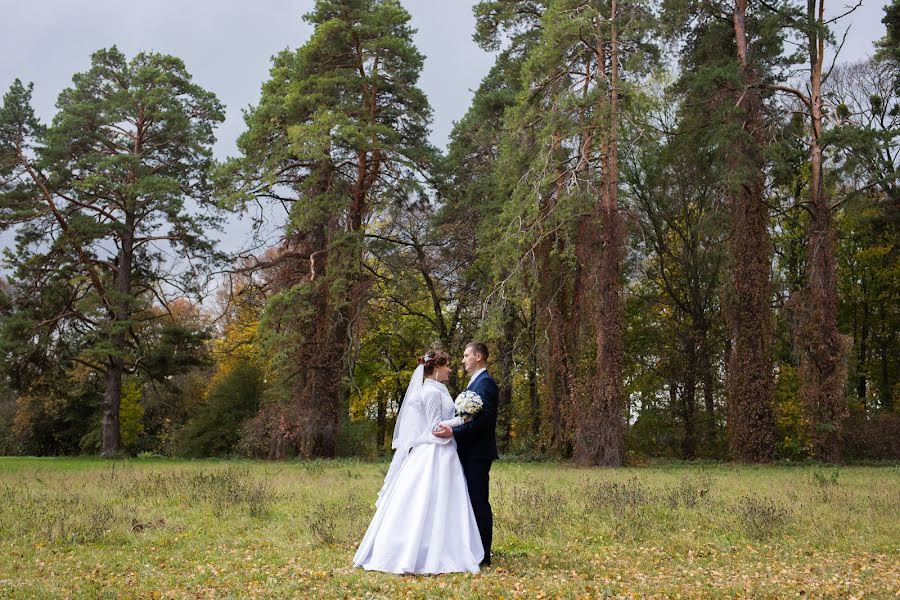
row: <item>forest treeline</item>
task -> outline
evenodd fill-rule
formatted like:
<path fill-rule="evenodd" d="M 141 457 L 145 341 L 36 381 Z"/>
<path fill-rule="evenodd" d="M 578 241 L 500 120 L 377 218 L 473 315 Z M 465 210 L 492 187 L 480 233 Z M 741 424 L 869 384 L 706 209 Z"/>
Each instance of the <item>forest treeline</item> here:
<path fill-rule="evenodd" d="M 900 256 L 900 0 L 885 6 L 885 34 L 860 63 L 840 60 L 849 9 L 823 1 L 483 0 L 475 5 L 475 41 L 497 58 L 442 152 L 428 142 L 432 109 L 417 82 L 425 59 L 414 45 L 411 18 L 399 0 L 318 0 L 306 18 L 314 32 L 301 46 L 276 54 L 257 105 L 247 111 L 236 157 L 216 162 L 211 149 L 225 112 L 214 94 L 195 83 L 181 59 L 147 51 L 128 58 L 115 47 L 99 50 L 59 97 L 52 123 L 40 123 L 31 107 L 32 86 L 15 81 L 0 107 L 0 225 L 8 238 L 0 297 L 0 453 L 284 457 L 376 456 L 390 451 L 392 424 L 418 356 L 437 346 L 460 358 L 467 342 L 480 339 L 490 347 L 489 367 L 500 385 L 498 440 L 502 453 L 571 458 L 583 465 L 617 465 L 646 456 L 752 461 L 900 459 Z M 252 249 L 229 255 L 218 241 L 228 218 L 250 221 L 257 242 Z M 454 394 L 466 384 L 460 364 L 448 384 Z"/>

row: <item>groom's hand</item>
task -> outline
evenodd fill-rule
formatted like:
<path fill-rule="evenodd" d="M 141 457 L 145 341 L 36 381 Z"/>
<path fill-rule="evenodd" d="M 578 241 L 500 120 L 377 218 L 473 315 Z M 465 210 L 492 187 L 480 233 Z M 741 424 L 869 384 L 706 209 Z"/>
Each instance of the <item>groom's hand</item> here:
<path fill-rule="evenodd" d="M 441 425 L 434 431 L 434 435 L 441 438 L 449 438 L 453 436 L 453 432 L 451 428 L 446 425 Z"/>

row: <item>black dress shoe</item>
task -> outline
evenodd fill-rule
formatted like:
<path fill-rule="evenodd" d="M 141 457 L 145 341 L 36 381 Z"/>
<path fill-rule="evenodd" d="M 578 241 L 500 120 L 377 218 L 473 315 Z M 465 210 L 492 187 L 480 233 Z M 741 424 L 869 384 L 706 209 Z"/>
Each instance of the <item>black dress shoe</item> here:
<path fill-rule="evenodd" d="M 479 567 L 491 566 L 491 562 L 490 559 L 484 559 L 479 563 Z"/>

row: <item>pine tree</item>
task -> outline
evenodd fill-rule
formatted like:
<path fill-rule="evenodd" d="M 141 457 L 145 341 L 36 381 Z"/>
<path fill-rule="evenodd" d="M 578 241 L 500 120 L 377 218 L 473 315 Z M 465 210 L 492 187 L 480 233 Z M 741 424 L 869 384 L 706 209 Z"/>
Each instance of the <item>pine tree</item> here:
<path fill-rule="evenodd" d="M 368 225 L 383 206 L 392 202 L 405 202 L 416 189 L 416 172 L 432 159 L 426 137 L 431 112 L 424 94 L 415 86 L 424 60 L 413 45 L 410 17 L 397 0 L 319 0 L 304 18 L 315 27 L 311 39 L 296 51 L 284 51 L 274 58 L 270 80 L 265 83 L 260 104 L 246 115 L 248 129 L 238 141 L 243 156 L 226 164 L 222 174 L 238 184 L 233 200 L 239 203 L 268 198 L 284 205 L 288 212 L 285 234 L 274 260 L 260 262 L 257 267 L 268 268 L 278 291 L 270 299 L 261 324 L 282 389 L 282 402 L 263 407 L 255 426 L 271 439 L 272 456 L 296 451 L 303 456 L 333 456 L 337 450 L 339 423 L 345 413 L 355 342 L 371 284 L 365 265 Z"/>
<path fill-rule="evenodd" d="M 530 54 L 523 69 L 523 91 L 506 127 L 508 131 L 500 161 L 513 198 L 506 208 L 507 238 L 521 240 L 516 269 L 526 265 L 534 282 L 539 325 L 546 337 L 549 446 L 559 454 L 573 449 L 577 460 L 586 464 L 622 464 L 624 460 L 625 405 L 623 382 L 623 336 L 624 332 L 623 271 L 625 232 L 623 213 L 618 201 L 620 96 L 646 65 L 653 51 L 646 40 L 650 19 L 647 7 L 639 3 L 618 4 L 569 0 L 549 3 L 542 21 L 540 42 Z M 622 63 L 631 67 L 623 78 Z M 620 31 L 620 20 L 630 25 Z M 620 45 L 620 32 L 628 44 Z"/>
<path fill-rule="evenodd" d="M 499 422 L 501 451 L 507 450 L 513 434 L 513 388 L 515 353 L 523 351 L 530 378 L 536 379 L 537 346 L 532 339 L 522 340 L 531 317 L 529 291 L 508 269 L 509 259 L 504 254 L 504 241 L 500 235 L 502 210 L 507 199 L 497 161 L 503 139 L 507 110 L 514 105 L 522 87 L 521 69 L 530 51 L 539 40 L 541 19 L 547 4 L 543 0 L 489 0 L 475 5 L 476 30 L 474 39 L 486 51 L 500 51 L 493 66 L 476 91 L 466 114 L 453 128 L 446 158 L 441 161 L 437 188 L 441 204 L 435 218 L 435 231 L 445 242 L 446 260 L 466 264 L 459 287 L 466 293 L 453 302 L 466 318 L 461 324 L 460 337 L 467 341 L 475 338 L 494 343 L 499 391 Z M 528 391 L 532 424 L 538 424 L 541 412 L 536 385 Z"/>
<path fill-rule="evenodd" d="M 220 223 L 207 181 L 214 126 L 224 119 L 223 110 L 214 95 L 195 84 L 179 58 L 142 52 L 130 61 L 115 47 L 93 53 L 90 70 L 73 76 L 73 86 L 61 92 L 52 126 L 44 128 L 30 109 L 30 91 L 17 80 L 5 97 L 0 119 L 0 176 L 4 177 L 0 208 L 3 227 L 16 226 L 17 247 L 6 259 L 15 272 L 14 283 L 31 315 L 20 313 L 33 331 L 54 331 L 69 324 L 82 335 L 85 349 L 79 359 L 106 377 L 102 409 L 102 454 L 109 457 L 120 451 L 119 411 L 122 377 L 139 366 L 145 349 L 135 331 L 137 320 L 154 317 L 146 312 L 154 301 L 166 305 L 165 294 L 201 294 L 206 266 L 220 258 L 206 234 Z M 34 305 L 35 297 L 55 304 Z M 173 266 L 167 254 L 182 262 Z"/>
<path fill-rule="evenodd" d="M 847 372 L 847 358 L 852 341 L 838 331 L 838 314 L 836 246 L 833 206 L 826 191 L 825 155 L 827 140 L 823 83 L 830 73 L 824 71 L 826 43 L 830 36 L 824 14 L 825 0 L 806 2 L 805 11 L 800 7 L 784 16 L 806 43 L 800 46 L 809 71 L 806 91 L 784 85 L 772 86 L 777 90 L 791 94 L 800 104 L 808 119 L 805 142 L 808 147 L 809 181 L 809 200 L 806 204 L 809 219 L 807 225 L 805 267 L 806 281 L 803 289 L 791 299 L 790 308 L 795 313 L 794 344 L 799 357 L 801 389 L 813 452 L 816 458 L 837 463 L 843 459 L 842 435 L 847 406 L 844 390 Z"/>
<path fill-rule="evenodd" d="M 785 61 L 782 51 L 784 34 L 779 27 L 779 16 L 763 6 L 739 0 L 733 3 L 704 3 L 690 1 L 668 3 L 664 21 L 670 25 L 672 35 L 685 41 L 680 79 L 676 86 L 684 96 L 684 130 L 694 137 L 697 144 L 709 148 L 725 190 L 731 220 L 728 243 L 731 276 L 723 304 L 729 344 L 726 372 L 727 419 L 731 456 L 739 461 L 764 462 L 771 460 L 774 449 L 774 421 L 772 404 L 773 374 L 773 317 L 772 310 L 770 214 L 765 192 L 767 162 L 765 154 L 771 136 L 766 111 L 772 92 L 764 86 L 775 82 Z"/>

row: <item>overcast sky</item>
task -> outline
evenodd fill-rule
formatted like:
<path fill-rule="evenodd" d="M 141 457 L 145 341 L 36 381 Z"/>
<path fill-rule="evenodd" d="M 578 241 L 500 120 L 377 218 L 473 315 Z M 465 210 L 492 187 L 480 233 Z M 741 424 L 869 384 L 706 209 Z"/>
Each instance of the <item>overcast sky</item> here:
<path fill-rule="evenodd" d="M 140 2 L 116 0 L 0 0 L 4 24 L 0 34 L 0 85 L 5 92 L 15 77 L 35 83 L 34 106 L 42 120 L 51 119 L 57 94 L 71 82 L 72 74 L 88 69 L 92 51 L 115 44 L 130 58 L 139 50 L 151 50 L 181 57 L 198 84 L 216 93 L 227 109 L 227 119 L 217 132 L 216 154 L 220 157 L 236 153 L 235 140 L 243 129 L 241 110 L 258 101 L 261 85 L 268 77 L 271 57 L 282 49 L 299 47 L 309 38 L 312 28 L 300 18 L 312 8 L 313 0 L 147 0 Z M 415 41 L 426 60 L 420 83 L 434 108 L 433 142 L 443 148 L 452 125 L 465 113 L 473 93 L 492 64 L 493 56 L 480 50 L 471 39 L 475 26 L 471 8 L 475 0 L 402 0 L 412 16 L 412 26 L 418 30 Z"/>
<path fill-rule="evenodd" d="M 129 58 L 142 49 L 180 56 L 197 82 L 217 95 L 227 108 L 227 120 L 217 131 L 216 156 L 222 158 L 236 153 L 235 140 L 243 129 L 242 110 L 258 101 L 261 84 L 267 79 L 271 57 L 280 50 L 300 46 L 310 37 L 311 27 L 300 18 L 313 7 L 313 0 L 27 0 L 0 0 L 3 23 L 0 33 L 0 91 L 5 92 L 16 77 L 35 83 L 33 103 L 38 116 L 47 123 L 53 116 L 56 97 L 71 81 L 72 74 L 88 69 L 92 51 L 116 44 Z M 480 50 L 471 39 L 475 27 L 471 9 L 477 0 L 401 0 L 411 14 L 417 46 L 426 58 L 420 82 L 432 105 L 434 117 L 431 141 L 443 149 L 454 122 L 465 114 L 475 90 L 493 62 L 493 56 Z M 885 34 L 881 21 L 886 0 L 863 0 L 862 8 L 846 19 L 836 32 L 839 38 L 847 24 L 852 25 L 842 54 L 843 60 L 859 60 L 872 53 L 872 43 Z M 844 2 L 832 3 L 829 14 L 843 13 Z M 9 235 L 3 235 L 0 244 L 9 241 Z"/>
<path fill-rule="evenodd" d="M 227 121 L 218 129 L 217 157 L 235 154 L 235 141 L 243 128 L 241 110 L 258 101 L 261 83 L 267 79 L 271 56 L 285 48 L 297 48 L 311 35 L 311 27 L 300 19 L 314 5 L 312 0 L 145 0 L 141 2 L 116 0 L 0 0 L 4 24 L 0 33 L 0 87 L 4 92 L 16 77 L 35 83 L 34 104 L 39 116 L 49 122 L 58 93 L 71 82 L 72 74 L 88 69 L 91 52 L 115 44 L 129 57 L 144 49 L 180 56 L 198 83 L 217 94 L 227 109 Z M 471 9 L 477 0 L 402 0 L 412 16 L 416 45 L 426 57 L 420 85 L 430 99 L 434 113 L 432 142 L 444 148 L 454 121 L 461 119 L 467 109 L 473 93 L 492 64 L 493 56 L 477 47 L 471 39 L 475 27 Z M 872 53 L 872 43 L 885 33 L 881 20 L 886 0 L 864 0 L 861 8 L 845 21 L 852 26 L 842 54 L 845 60 L 856 60 Z M 838 12 L 845 4 L 833 1 L 831 13 Z"/>

